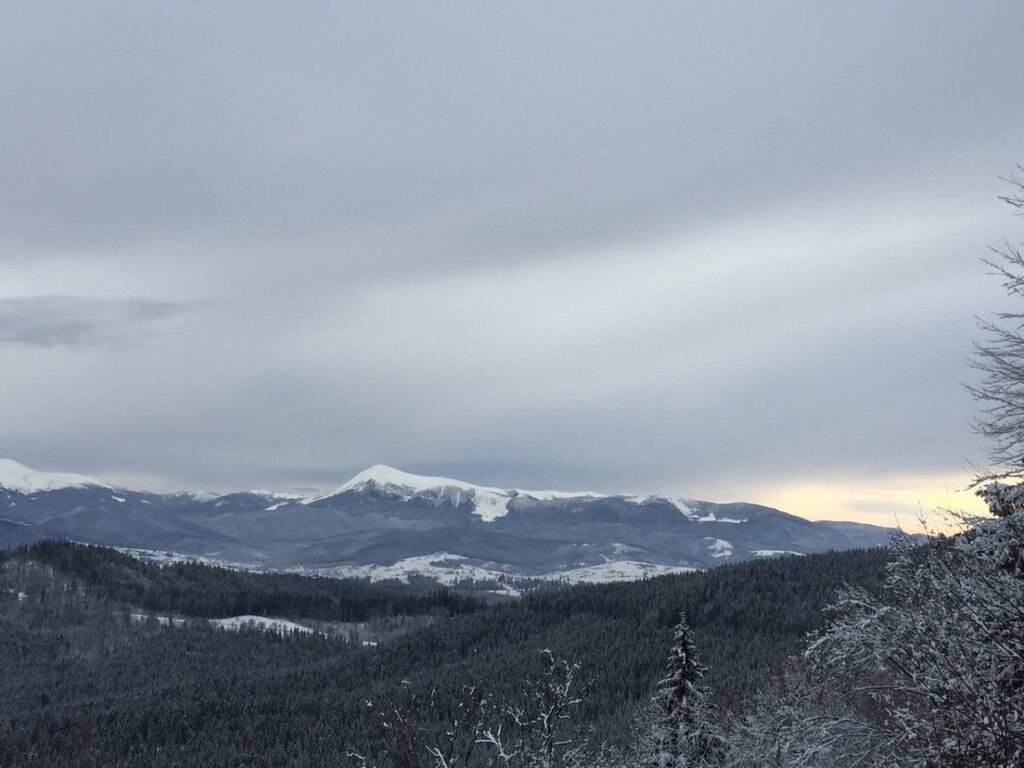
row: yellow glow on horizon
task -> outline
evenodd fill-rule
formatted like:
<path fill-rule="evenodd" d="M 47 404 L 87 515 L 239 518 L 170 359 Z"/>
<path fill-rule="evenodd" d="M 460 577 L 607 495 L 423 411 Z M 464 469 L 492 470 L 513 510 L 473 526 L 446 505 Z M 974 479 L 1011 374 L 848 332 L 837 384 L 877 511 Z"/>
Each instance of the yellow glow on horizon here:
<path fill-rule="evenodd" d="M 940 531 L 952 527 L 945 511 L 983 514 L 988 510 L 983 502 L 967 489 L 972 476 L 966 474 L 895 475 L 858 479 L 825 479 L 762 487 L 754 497 L 759 502 L 809 519 L 854 521 L 890 527 L 898 527 L 910 532 L 919 532 L 926 528 Z"/>

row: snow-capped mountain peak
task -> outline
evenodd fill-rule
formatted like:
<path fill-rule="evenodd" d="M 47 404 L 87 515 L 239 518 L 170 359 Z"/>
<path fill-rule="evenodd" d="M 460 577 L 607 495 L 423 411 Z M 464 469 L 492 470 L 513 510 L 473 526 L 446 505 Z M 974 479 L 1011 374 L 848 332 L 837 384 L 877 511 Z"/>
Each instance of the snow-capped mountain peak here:
<path fill-rule="evenodd" d="M 35 470 L 9 459 L 0 459 L 0 488 L 23 494 L 31 494 L 39 492 L 90 486 L 109 488 L 109 486 L 95 479 L 82 475 L 71 473 L 44 472 Z"/>
<path fill-rule="evenodd" d="M 197 557 L 247 568 L 304 568 L 377 578 L 439 578 L 491 582 L 508 591 L 507 577 L 552 578 L 562 581 L 600 581 L 631 578 L 791 552 L 803 553 L 883 544 L 892 537 L 889 530 L 848 523 L 809 522 L 763 506 L 741 503 L 719 504 L 673 496 L 518 490 L 479 485 L 446 477 L 416 475 L 380 464 L 357 474 L 331 494 L 300 498 L 258 490 L 228 493 L 204 503 L 213 494 L 159 493 L 114 488 L 79 474 L 38 472 L 10 460 L 0 460 L 0 547 L 42 539 L 64 539 L 166 553 L 169 541 L 183 542 L 174 557 Z"/>
<path fill-rule="evenodd" d="M 682 498 L 656 495 L 644 496 L 599 493 L 592 491 L 536 491 L 520 489 L 506 489 L 478 485 L 450 478 L 412 474 L 384 464 L 376 464 L 360 472 L 338 488 L 327 494 L 305 499 L 300 503 L 309 504 L 347 493 L 377 493 L 405 501 L 415 498 L 429 499 L 437 503 L 447 502 L 456 507 L 467 502 L 472 504 L 474 513 L 488 523 L 508 514 L 508 505 L 514 499 L 523 497 L 538 501 L 603 499 L 614 497 L 640 506 L 654 502 L 669 503 L 691 520 L 714 521 L 714 517 L 700 518 L 696 511 L 697 502 Z M 737 520 L 721 520 L 721 522 L 745 522 Z"/>
<path fill-rule="evenodd" d="M 382 464 L 376 464 L 357 474 L 330 495 L 335 495 L 349 491 L 370 488 L 388 491 L 393 490 L 413 494 L 445 488 L 455 488 L 467 491 L 489 491 L 497 493 L 506 493 L 499 489 L 480 486 L 449 478 L 416 475 Z"/>
<path fill-rule="evenodd" d="M 464 501 L 473 503 L 475 513 L 488 522 L 508 514 L 507 504 L 516 494 L 502 489 L 480 486 L 449 478 L 417 475 L 405 472 L 383 464 L 376 464 L 359 473 L 334 491 L 323 496 L 308 499 L 303 503 L 310 503 L 350 492 L 375 492 L 406 500 L 416 497 L 431 497 L 438 501 L 447 500 L 456 507 Z"/>
<path fill-rule="evenodd" d="M 476 515 L 488 522 L 504 516 L 508 513 L 508 504 L 516 497 L 527 497 L 541 501 L 582 497 L 599 498 L 604 494 L 588 492 L 530 491 L 518 489 L 505 489 L 477 485 L 451 478 L 416 475 L 382 464 L 376 464 L 362 471 L 331 493 L 305 500 L 307 504 L 350 492 L 375 492 L 406 500 L 416 497 L 428 497 L 438 501 L 447 501 L 457 506 L 464 502 L 472 503 Z"/>

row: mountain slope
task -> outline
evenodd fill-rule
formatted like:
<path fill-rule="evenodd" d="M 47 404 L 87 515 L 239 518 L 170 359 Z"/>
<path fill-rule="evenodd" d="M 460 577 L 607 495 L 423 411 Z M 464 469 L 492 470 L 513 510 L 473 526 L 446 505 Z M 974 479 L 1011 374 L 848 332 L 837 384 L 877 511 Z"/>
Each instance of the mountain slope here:
<path fill-rule="evenodd" d="M 786 552 L 799 554 L 885 545 L 894 531 L 862 524 L 813 522 L 765 506 L 743 503 L 722 504 L 674 497 L 502 489 L 446 478 L 413 475 L 380 464 L 363 471 L 330 493 L 306 498 L 254 490 L 210 498 L 186 494 L 159 494 L 109 487 L 78 475 L 41 474 L 7 461 L 0 476 L 0 544 L 59 538 L 200 557 L 259 568 L 316 571 L 381 578 L 383 572 L 400 579 L 423 572 L 424 558 L 435 576 L 449 567 L 448 582 L 469 574 L 550 579 L 584 580 L 625 578 L 625 574 L 702 568 Z"/>

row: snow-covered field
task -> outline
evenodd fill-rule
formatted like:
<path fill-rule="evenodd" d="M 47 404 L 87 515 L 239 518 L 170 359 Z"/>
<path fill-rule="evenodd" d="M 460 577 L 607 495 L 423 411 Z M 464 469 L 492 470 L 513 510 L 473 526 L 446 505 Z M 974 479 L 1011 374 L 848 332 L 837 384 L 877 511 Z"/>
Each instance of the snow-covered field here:
<path fill-rule="evenodd" d="M 635 580 L 669 574 L 694 572 L 701 569 L 687 566 L 675 566 L 624 559 L 537 574 L 523 574 L 503 570 L 497 565 L 488 566 L 474 563 L 464 556 L 442 551 L 427 555 L 409 557 L 390 564 L 345 564 L 323 568 L 294 567 L 286 572 L 315 576 L 367 579 L 372 582 L 395 581 L 408 584 L 411 578 L 429 579 L 447 587 L 468 582 L 497 584 L 496 593 L 517 597 L 521 595 L 522 582 L 533 580 L 560 582 L 567 584 L 617 582 Z M 215 558 L 128 548 L 117 548 L 126 554 L 161 565 L 182 562 L 195 562 L 222 567 L 261 572 L 271 571 L 255 564 L 224 561 Z M 729 557 L 734 550 L 728 541 L 708 538 L 715 557 Z M 771 550 L 757 550 L 754 554 L 767 557 L 776 554 L 800 554 Z M 629 547 L 617 545 L 624 555 Z"/>
<path fill-rule="evenodd" d="M 256 629 L 283 634 L 295 632 L 306 634 L 311 634 L 317 631 L 311 628 L 286 619 L 272 618 L 255 615 L 244 615 L 232 617 L 206 620 L 211 626 L 230 631 L 238 631 L 244 629 Z M 136 612 L 132 612 L 128 615 L 134 623 L 143 623 L 153 619 L 163 626 L 183 626 L 188 619 L 181 617 L 174 617 Z"/>
<path fill-rule="evenodd" d="M 805 554 L 800 552 L 787 550 L 760 549 L 758 550 L 752 550 L 752 554 L 758 557 L 770 557 L 787 555 L 802 556 Z"/>
<path fill-rule="evenodd" d="M 545 580 L 563 582 L 568 584 L 585 583 L 602 583 L 628 581 L 669 574 L 694 572 L 698 569 L 688 567 L 664 565 L 624 560 L 610 562 L 549 573 L 539 577 Z"/>
<path fill-rule="evenodd" d="M 341 565 L 323 569 L 295 571 L 301 573 L 309 573 L 337 578 L 367 578 L 374 582 L 383 581 L 397 581 L 408 584 L 410 577 L 428 578 L 448 586 L 465 581 L 489 582 L 494 581 L 504 582 L 517 577 L 504 571 L 488 568 L 470 563 L 466 557 L 445 552 L 438 552 L 429 555 L 406 558 L 389 565 Z M 518 594 L 518 591 L 509 587 L 506 592 Z"/>
<path fill-rule="evenodd" d="M 266 572 L 269 570 L 256 563 L 247 562 L 229 561 L 207 556 L 195 555 L 187 555 L 173 552 L 123 547 L 112 547 L 116 550 L 132 557 L 159 565 L 166 565 L 191 562 L 218 567 L 257 572 Z"/>
<path fill-rule="evenodd" d="M 724 558 L 731 557 L 733 553 L 733 546 L 729 541 L 718 538 L 710 537 L 706 537 L 706 540 L 709 541 L 708 548 L 714 558 Z"/>
<path fill-rule="evenodd" d="M 185 618 L 156 615 L 152 615 L 139 612 L 133 612 L 129 614 L 131 620 L 136 623 L 143 623 L 153 619 L 163 626 L 182 626 L 187 622 Z"/>
<path fill-rule="evenodd" d="M 233 631 L 252 628 L 284 634 L 295 632 L 306 634 L 311 634 L 316 631 L 311 628 L 288 620 L 271 618 L 254 615 L 244 615 L 233 617 L 209 620 L 211 625 L 220 628 Z"/>
<path fill-rule="evenodd" d="M 390 565 L 344 565 L 316 571 L 321 576 L 368 578 L 373 581 L 395 580 L 405 583 L 413 576 L 429 578 L 450 586 L 462 581 L 509 582 L 502 591 L 511 594 L 520 594 L 511 584 L 520 579 L 532 579 L 563 582 L 569 584 L 629 581 L 667 574 L 694 572 L 697 568 L 656 564 L 630 560 L 621 560 L 527 576 L 472 564 L 465 557 L 444 552 L 431 555 L 407 558 Z"/>

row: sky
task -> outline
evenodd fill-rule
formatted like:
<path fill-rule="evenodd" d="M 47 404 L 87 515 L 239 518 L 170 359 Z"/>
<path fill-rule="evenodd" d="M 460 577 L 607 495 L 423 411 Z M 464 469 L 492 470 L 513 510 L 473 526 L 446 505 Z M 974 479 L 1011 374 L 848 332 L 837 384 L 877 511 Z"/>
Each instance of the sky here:
<path fill-rule="evenodd" d="M 807 516 L 912 525 L 921 511 L 970 503 L 963 489 L 986 450 L 971 429 L 976 407 L 964 390 L 977 318 L 1001 306 L 1001 288 L 980 261 L 992 246 L 1024 239 L 1024 223 L 997 199 L 1024 153 L 1020 2 L 903 2 L 139 3 L 1 3 L 0 71 L 0 454 L 40 469 L 72 471 L 151 490 L 326 489 L 375 462 L 494 486 L 675 494 L 718 501 L 753 500 Z"/>

